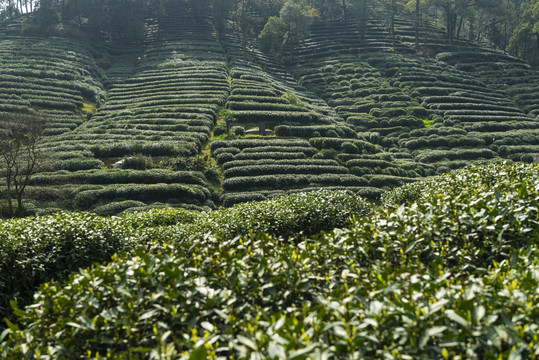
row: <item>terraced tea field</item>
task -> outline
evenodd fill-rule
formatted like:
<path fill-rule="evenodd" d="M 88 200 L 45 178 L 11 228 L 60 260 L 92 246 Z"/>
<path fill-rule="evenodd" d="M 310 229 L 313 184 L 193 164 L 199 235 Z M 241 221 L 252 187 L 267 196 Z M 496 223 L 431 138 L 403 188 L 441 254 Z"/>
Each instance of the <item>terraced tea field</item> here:
<path fill-rule="evenodd" d="M 210 20 L 196 22 L 180 14 L 172 14 L 147 23 L 145 42 L 135 47 L 95 48 L 73 40 L 8 37 L 0 43 L 2 98 L 1 109 L 5 112 L 43 112 L 49 121 L 39 148 L 46 156 L 26 193 L 29 213 L 45 213 L 60 209 L 91 210 L 103 215 L 166 206 L 203 210 L 319 188 L 347 189 L 374 200 L 390 188 L 462 167 L 472 162 L 531 161 L 539 148 L 537 70 L 510 56 L 463 42 L 448 46 L 434 28 L 429 28 L 430 57 L 415 55 L 410 23 L 398 18 L 395 35 L 391 37 L 381 21 L 371 19 L 363 35 L 351 24 L 331 22 L 313 24 L 311 35 L 294 54 L 292 64 L 286 67 L 251 46 L 245 50 L 231 29 L 218 37 Z"/>

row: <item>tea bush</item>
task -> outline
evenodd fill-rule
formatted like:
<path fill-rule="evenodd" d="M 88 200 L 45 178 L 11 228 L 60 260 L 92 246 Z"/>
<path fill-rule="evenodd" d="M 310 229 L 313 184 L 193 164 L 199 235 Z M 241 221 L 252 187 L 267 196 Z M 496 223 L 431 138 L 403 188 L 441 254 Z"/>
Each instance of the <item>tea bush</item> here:
<path fill-rule="evenodd" d="M 36 288 L 45 281 L 66 279 L 68 274 L 78 269 L 87 267 L 96 262 L 108 261 L 115 252 L 128 251 L 157 239 L 169 243 L 173 238 L 168 239 L 147 229 L 155 227 L 162 230 L 167 226 L 179 226 L 174 235 L 184 238 L 202 238 L 208 232 L 225 234 L 232 237 L 255 232 L 265 232 L 286 237 L 298 236 L 302 233 L 312 234 L 346 224 L 352 215 L 364 215 L 372 209 L 369 203 L 349 192 L 314 191 L 307 194 L 298 194 L 272 200 L 268 202 L 242 204 L 230 209 L 220 210 L 206 214 L 182 209 L 156 209 L 124 215 L 120 217 L 104 218 L 88 213 L 59 213 L 49 216 L 27 218 L 0 222 L 0 316 L 13 320 L 9 304 L 10 300 L 17 299 L 21 305 L 29 303 Z M 132 201 L 107 206 L 137 205 Z M 100 209 L 104 212 L 110 210 L 106 205 Z"/>
<path fill-rule="evenodd" d="M 59 213 L 51 216 L 4 221 L 0 222 L 0 314 L 2 318 L 10 313 L 9 300 L 18 299 L 22 305 L 29 303 L 36 288 L 41 284 L 52 279 L 63 280 L 72 272 L 78 269 L 87 267 L 96 262 L 108 261 L 113 254 L 127 249 L 133 245 L 128 237 L 129 231 L 120 219 L 110 220 L 86 213 Z"/>
<path fill-rule="evenodd" d="M 141 251 L 134 256 L 116 257 L 107 265 L 99 265 L 72 275 L 67 283 L 44 284 L 35 298 L 35 304 L 25 309 L 16 306 L 19 322 L 1 334 L 0 353 L 4 358 L 13 359 L 46 356 L 76 358 L 81 356 L 123 358 L 161 357 L 194 358 L 389 358 L 439 359 L 460 358 L 535 358 L 539 352 L 539 327 L 535 321 L 539 307 L 539 225 L 537 221 L 539 201 L 539 174 L 537 166 L 497 164 L 467 168 L 424 182 L 416 202 L 408 206 L 395 206 L 395 195 L 385 206 L 332 232 L 286 242 L 277 234 L 249 233 L 249 225 L 242 230 L 242 224 L 278 224 L 277 217 L 288 224 L 284 228 L 296 233 L 286 198 L 270 202 L 238 205 L 209 219 L 205 226 L 221 229 L 212 235 L 183 237 L 191 224 L 158 228 L 146 234 L 167 242 L 156 255 Z M 305 218 L 301 216 L 309 202 L 293 208 L 292 214 L 306 221 L 321 208 L 347 209 L 350 205 L 329 197 L 316 204 Z M 333 220 L 335 216 L 324 211 L 320 219 Z"/>

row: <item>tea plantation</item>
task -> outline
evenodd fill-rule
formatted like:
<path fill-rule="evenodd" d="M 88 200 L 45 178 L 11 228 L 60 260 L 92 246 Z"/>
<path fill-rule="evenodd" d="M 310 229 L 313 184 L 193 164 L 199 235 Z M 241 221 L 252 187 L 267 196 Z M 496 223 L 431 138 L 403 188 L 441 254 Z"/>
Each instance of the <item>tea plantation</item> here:
<path fill-rule="evenodd" d="M 36 165 L 16 211 L 7 204 L 14 185 L 5 159 L 0 163 L 0 237 L 0 358 L 5 359 L 481 359 L 539 359 L 539 166 L 532 164 L 539 153 L 539 70 L 517 57 L 458 38 L 451 39 L 426 18 L 420 31 L 410 17 L 392 15 L 390 28 L 385 13 L 374 13 L 359 22 L 349 20 L 322 14 L 298 40 L 288 33 L 279 48 L 265 53 L 258 50 L 256 21 L 264 8 L 249 8 L 256 19 L 245 18 L 243 6 L 267 2 L 235 2 L 237 10 L 221 9 L 229 17 L 220 19 L 218 9 L 228 2 L 173 1 L 127 1 L 141 8 L 132 16 L 133 42 L 119 42 L 109 23 L 95 24 L 97 42 L 76 32 L 89 27 L 93 14 L 84 13 L 46 31 L 72 31 L 75 39 L 32 33 L 41 18 L 27 14 L 0 21 L 0 144 L 13 144 L 6 119 L 19 116 L 46 119 L 36 147 Z M 75 1 L 58 2 L 58 11 L 67 15 L 89 9 Z"/>
<path fill-rule="evenodd" d="M 382 204 L 376 207 L 349 192 L 320 191 L 243 204 L 206 214 L 188 210 L 158 209 L 106 219 L 87 213 L 61 214 L 7 221 L 0 223 L 2 307 L 7 326 L 0 336 L 0 354 L 7 359 L 34 358 L 282 358 L 455 359 L 459 358 L 496 359 L 533 359 L 539 357 L 539 241 L 539 171 L 537 166 L 500 164 L 469 167 L 398 188 L 384 195 Z M 19 300 L 11 303 L 15 316 L 6 305 L 12 297 Z"/>
<path fill-rule="evenodd" d="M 242 39 L 230 25 L 217 32 L 211 17 L 196 18 L 172 9 L 146 21 L 144 41 L 132 46 L 90 43 L 60 38 L 38 38 L 18 36 L 8 25 L 0 42 L 1 114 L 40 114 L 46 118 L 46 128 L 38 146 L 40 157 L 36 174 L 31 178 L 23 200 L 24 213 L 29 215 L 88 210 L 100 215 L 114 215 L 156 208 L 178 208 L 207 211 L 248 201 L 270 199 L 277 196 L 320 189 L 347 190 L 374 201 L 394 187 L 476 163 L 511 161 L 533 162 L 533 155 L 539 152 L 537 70 L 517 58 L 461 40 L 448 45 L 439 29 L 428 27 L 429 37 L 422 40 L 430 55 L 420 54 L 413 46 L 413 21 L 396 18 L 393 36 L 375 15 L 361 33 L 353 22 L 327 21 L 314 23 L 307 38 L 297 46 L 286 63 L 256 49 L 251 39 Z M 6 178 L 0 178 L 0 192 L 5 195 Z"/>

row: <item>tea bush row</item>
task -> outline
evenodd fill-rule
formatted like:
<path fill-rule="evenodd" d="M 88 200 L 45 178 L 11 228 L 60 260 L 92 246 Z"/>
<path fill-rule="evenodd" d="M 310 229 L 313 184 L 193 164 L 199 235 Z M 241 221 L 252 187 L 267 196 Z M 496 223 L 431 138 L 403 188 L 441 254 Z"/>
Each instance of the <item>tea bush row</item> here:
<path fill-rule="evenodd" d="M 267 102 L 269 103 L 257 102 L 243 102 L 233 101 L 235 102 L 229 100 L 226 105 L 232 110 L 237 111 L 251 111 L 262 110 L 270 112 L 276 111 L 297 112 L 304 112 L 308 109 L 303 109 L 295 105 Z"/>
<path fill-rule="evenodd" d="M 221 153 L 215 157 L 218 163 L 222 165 L 230 161 L 253 160 L 261 160 L 268 159 L 281 160 L 304 159 L 307 157 L 303 152 L 259 152 L 243 153 L 243 152 L 236 155 L 232 155 L 231 153 Z"/>
<path fill-rule="evenodd" d="M 325 125 L 303 126 L 299 126 L 279 125 L 274 127 L 274 131 L 276 136 L 309 138 L 317 136 L 325 137 L 329 137 L 332 135 L 337 135 L 334 137 L 350 138 L 354 138 L 358 136 L 352 129 L 347 126 L 341 125 Z"/>
<path fill-rule="evenodd" d="M 287 160 L 265 159 L 261 159 L 259 160 L 234 160 L 226 162 L 223 166 L 224 171 L 231 169 L 235 167 L 252 166 L 257 165 L 263 166 L 268 165 L 279 165 L 302 166 L 306 165 L 313 166 L 336 166 L 340 164 L 334 159 L 293 159 Z"/>
<path fill-rule="evenodd" d="M 484 147 L 486 143 L 482 139 L 475 136 L 449 135 L 451 136 L 432 136 L 427 137 L 421 137 L 410 139 L 406 138 L 403 142 L 399 141 L 400 144 L 408 149 L 413 150 L 428 147 L 434 148 L 438 147 L 459 148 L 480 147 Z"/>
<path fill-rule="evenodd" d="M 298 139 L 274 139 L 270 138 L 268 139 L 247 139 L 225 140 L 216 140 L 211 142 L 209 146 L 212 152 L 220 148 L 237 148 L 241 150 L 245 148 L 254 147 L 274 146 L 291 147 L 308 147 L 310 143 L 306 140 Z"/>
<path fill-rule="evenodd" d="M 307 111 L 290 111 L 282 112 L 284 111 L 246 110 L 238 110 L 234 112 L 234 117 L 238 123 L 242 124 L 266 122 L 268 125 L 272 124 L 276 125 L 285 124 L 299 124 L 304 125 L 318 122 L 321 120 L 319 115 L 313 112 Z"/>
<path fill-rule="evenodd" d="M 244 102 L 242 103 L 248 102 L 265 103 L 286 104 L 291 103 L 286 99 L 281 97 L 271 96 L 261 96 L 239 95 L 231 95 L 226 99 L 230 102 Z"/>
<path fill-rule="evenodd" d="M 164 183 L 175 183 L 205 185 L 206 183 L 204 176 L 201 173 L 188 171 L 180 172 L 161 169 L 152 169 L 151 171 L 139 170 L 100 170 L 95 170 L 71 172 L 65 172 L 57 171 L 53 173 L 41 173 L 34 175 L 31 179 L 30 184 L 35 185 L 50 185 L 71 184 L 75 183 L 82 184 L 104 184 L 127 183 L 149 184 Z"/>
<path fill-rule="evenodd" d="M 308 139 L 312 146 L 320 150 L 323 149 L 333 149 L 340 150 L 344 143 L 351 143 L 361 152 L 370 153 L 374 153 L 382 151 L 379 147 L 367 141 L 356 139 L 325 138 L 320 137 L 318 138 L 314 138 Z"/>
<path fill-rule="evenodd" d="M 223 188 L 228 191 L 241 190 L 252 190 L 260 188 L 281 189 L 292 187 L 302 187 L 315 185 L 318 186 L 365 186 L 369 183 L 363 178 L 349 174 L 337 173 L 339 174 L 293 174 L 271 175 L 247 176 L 239 176 L 225 179 L 223 182 Z"/>
<path fill-rule="evenodd" d="M 331 166 L 309 165 L 288 165 L 279 163 L 274 165 L 263 165 L 259 164 L 255 165 L 237 166 L 229 168 L 223 171 L 224 178 L 230 178 L 240 176 L 251 176 L 279 174 L 344 174 L 348 173 L 348 169 L 341 166 Z"/>
<path fill-rule="evenodd" d="M 207 188 L 199 185 L 187 185 L 175 183 L 169 184 L 158 183 L 158 184 L 129 184 L 117 184 L 105 186 L 100 189 L 82 191 L 76 194 L 73 200 L 74 207 L 81 210 L 86 210 L 104 201 L 109 201 L 121 198 L 125 200 L 137 200 L 145 202 L 165 201 L 171 198 L 180 198 L 182 203 L 188 204 L 203 205 L 210 201 L 212 196 Z"/>
<path fill-rule="evenodd" d="M 426 152 L 422 152 L 416 156 L 417 161 L 425 163 L 430 163 L 440 161 L 445 159 L 454 160 L 466 160 L 487 159 L 491 159 L 495 157 L 495 153 L 489 149 L 461 149 L 459 150 L 434 150 Z"/>

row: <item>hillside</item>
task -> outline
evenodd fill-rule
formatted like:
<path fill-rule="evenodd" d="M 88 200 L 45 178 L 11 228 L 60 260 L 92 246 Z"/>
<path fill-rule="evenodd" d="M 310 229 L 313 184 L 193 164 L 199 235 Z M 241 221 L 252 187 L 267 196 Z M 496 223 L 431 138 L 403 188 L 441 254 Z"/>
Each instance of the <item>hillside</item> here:
<path fill-rule="evenodd" d="M 516 58 L 466 42 L 448 44 L 434 28 L 418 54 L 413 45 L 411 20 L 398 19 L 392 38 L 382 22 L 371 18 L 363 36 L 354 24 L 331 20 L 313 25 L 310 36 L 299 47 L 286 67 L 249 45 L 246 49 L 231 28 L 219 37 L 212 22 L 172 12 L 163 18 L 147 21 L 145 43 L 132 47 L 97 47 L 75 40 L 22 37 L 6 34 L 0 42 L 1 112 L 42 112 L 48 117 L 47 127 L 39 148 L 44 156 L 39 173 L 32 177 L 25 199 L 27 212 L 40 214 L 61 210 L 90 210 L 103 215 L 167 206 L 206 210 L 252 200 L 263 200 L 287 193 L 319 189 L 346 189 L 371 199 L 396 186 L 478 162 L 522 161 L 530 163 L 539 151 L 539 107 L 538 71 Z"/>
<path fill-rule="evenodd" d="M 473 23 L 463 23 L 469 34 L 444 31 L 426 16 L 420 32 L 414 19 L 378 12 L 351 22 L 344 6 L 342 17 L 326 12 L 297 38 L 286 36 L 265 54 L 257 49 L 256 24 L 284 25 L 284 10 L 271 20 L 271 10 L 250 7 L 245 18 L 242 7 L 276 2 L 237 2 L 238 8 L 216 11 L 227 1 L 156 1 L 104 2 L 42 0 L 36 13 L 0 24 L 0 146 L 13 144 L 7 120 L 47 119 L 43 135 L 37 143 L 38 168 L 24 194 L 24 217 L 5 210 L 9 177 L 0 178 L 1 214 L 12 219 L 0 220 L 0 358 L 5 359 L 473 359 L 535 359 L 539 357 L 539 222 L 539 168 L 532 163 L 539 148 L 539 70 L 512 56 L 474 43 Z M 36 34 L 70 34 L 79 38 L 21 36 L 21 31 Z M 289 2 L 286 9 L 303 11 L 299 2 Z M 8 162 L 0 174 L 9 175 Z"/>

